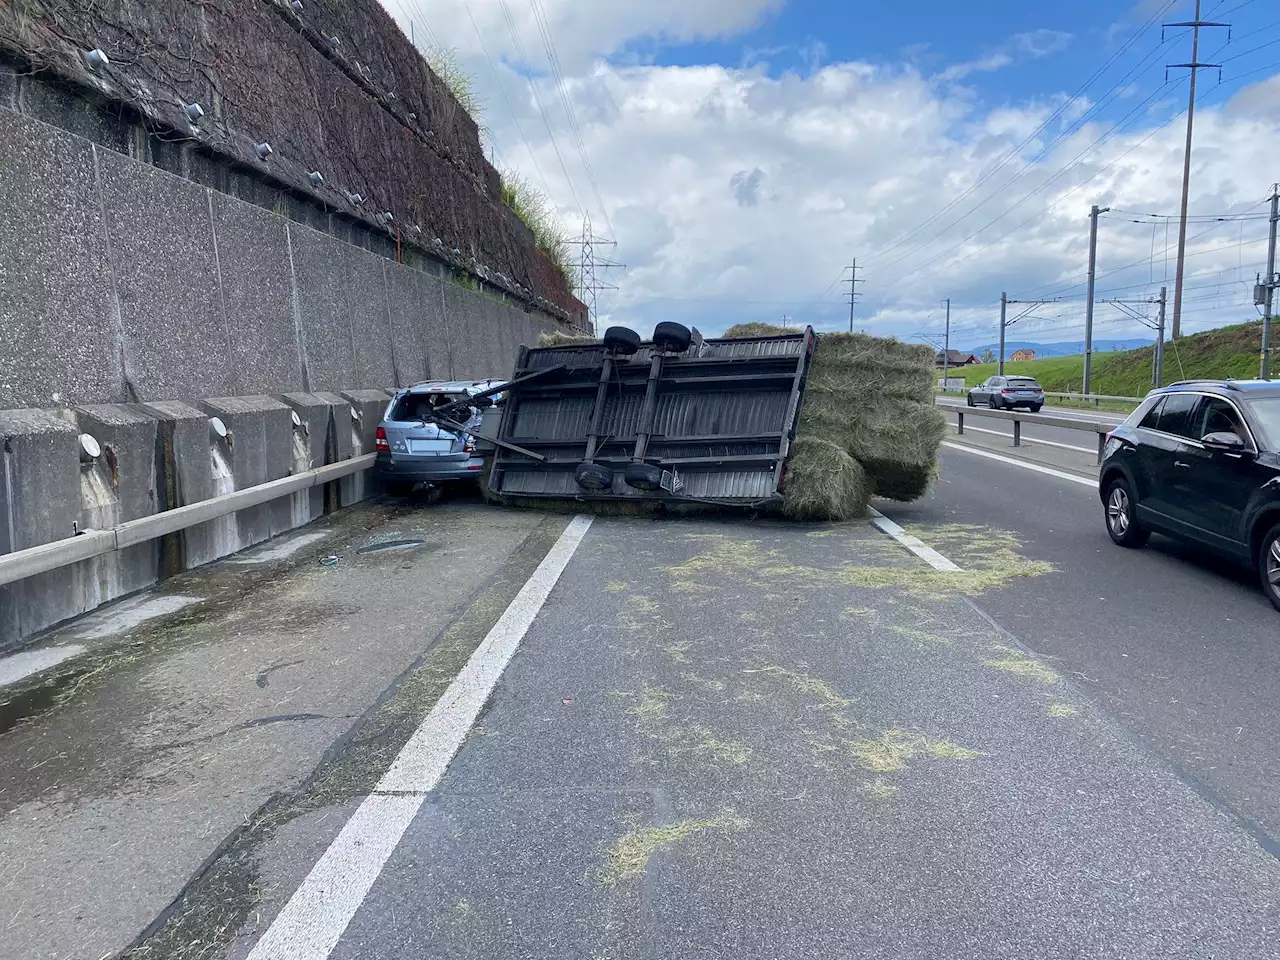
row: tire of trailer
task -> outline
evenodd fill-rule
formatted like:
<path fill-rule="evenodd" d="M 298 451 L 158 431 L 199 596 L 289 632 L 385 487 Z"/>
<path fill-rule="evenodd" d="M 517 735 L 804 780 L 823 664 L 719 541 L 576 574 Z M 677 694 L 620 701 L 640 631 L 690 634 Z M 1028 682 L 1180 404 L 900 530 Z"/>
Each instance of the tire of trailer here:
<path fill-rule="evenodd" d="M 632 463 L 625 469 L 624 478 L 627 485 L 640 490 L 649 491 L 656 491 L 661 490 L 662 470 L 654 465 L 640 463 Z"/>
<path fill-rule="evenodd" d="M 654 343 L 674 352 L 683 352 L 689 348 L 692 336 L 690 329 L 681 324 L 669 321 L 664 321 L 657 324 L 653 337 Z"/>
<path fill-rule="evenodd" d="M 631 355 L 636 353 L 641 343 L 641 336 L 636 332 L 628 328 L 619 326 L 614 326 L 607 329 L 603 335 L 602 342 L 606 349 L 616 354 L 625 355 Z"/>
<path fill-rule="evenodd" d="M 614 472 L 610 467 L 588 462 L 579 465 L 575 470 L 575 480 L 579 486 L 593 490 L 608 490 L 612 488 L 614 477 Z"/>

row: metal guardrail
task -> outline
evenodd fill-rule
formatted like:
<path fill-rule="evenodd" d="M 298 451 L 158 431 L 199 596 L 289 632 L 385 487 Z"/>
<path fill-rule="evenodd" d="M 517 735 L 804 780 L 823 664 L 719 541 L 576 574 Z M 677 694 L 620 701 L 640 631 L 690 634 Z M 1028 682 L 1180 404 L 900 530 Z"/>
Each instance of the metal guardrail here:
<path fill-rule="evenodd" d="M 35 547 L 0 555 L 0 586 L 160 537 L 372 468 L 376 459 L 376 453 L 361 456 L 146 517 L 126 522 L 107 530 L 90 530 L 73 537 Z"/>
<path fill-rule="evenodd" d="M 1092 402 L 1097 403 L 1101 401 L 1129 403 L 1136 405 L 1142 403 L 1145 398 L 1105 395 L 1056 392 L 1045 392 L 1044 396 L 1085 402 Z"/>
<path fill-rule="evenodd" d="M 953 407 L 944 404 L 939 406 L 947 407 L 957 414 L 957 433 L 963 436 L 965 416 L 975 416 L 1013 421 L 1013 446 L 1021 447 L 1021 424 L 1028 423 L 1095 433 L 1097 437 L 1097 463 L 1101 465 L 1107 437 L 1116 425 L 1092 420 L 1079 419 L 1053 415 L 997 410 L 978 407 Z"/>

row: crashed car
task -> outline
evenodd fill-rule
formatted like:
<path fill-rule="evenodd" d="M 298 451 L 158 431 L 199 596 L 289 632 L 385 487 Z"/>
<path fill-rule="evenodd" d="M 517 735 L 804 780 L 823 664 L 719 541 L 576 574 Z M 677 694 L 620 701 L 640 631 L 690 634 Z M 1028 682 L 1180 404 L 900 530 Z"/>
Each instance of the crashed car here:
<path fill-rule="evenodd" d="M 388 492 L 396 496 L 407 495 L 420 486 L 437 487 L 448 482 L 478 482 L 485 467 L 484 452 L 478 448 L 474 432 L 478 429 L 484 410 L 501 398 L 502 380 L 488 379 L 471 381 L 427 381 L 398 391 L 392 398 L 376 431 L 376 472 Z"/>

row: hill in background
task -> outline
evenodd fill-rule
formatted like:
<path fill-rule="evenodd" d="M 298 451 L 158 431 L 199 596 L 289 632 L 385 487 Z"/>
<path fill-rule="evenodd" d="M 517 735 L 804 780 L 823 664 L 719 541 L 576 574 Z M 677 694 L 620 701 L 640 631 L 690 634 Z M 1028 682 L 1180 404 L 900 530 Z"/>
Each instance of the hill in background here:
<path fill-rule="evenodd" d="M 1007 340 L 1005 347 L 1007 357 L 1018 349 L 1032 349 L 1038 358 L 1082 355 L 1084 350 L 1084 341 L 1045 343 Z M 1095 353 L 1131 350 L 1154 344 L 1154 338 L 1148 337 L 1122 339 L 1099 339 L 1094 341 Z M 966 348 L 965 352 L 971 352 L 980 357 L 985 349 L 989 349 L 998 354 L 999 343 L 990 343 L 971 348 Z"/>
<path fill-rule="evenodd" d="M 1167 384 L 1186 379 L 1249 379 L 1258 377 L 1262 323 L 1256 321 L 1193 334 L 1165 344 L 1163 383 Z M 1154 343 L 1140 348 L 1121 352 L 1101 352 L 1095 347 L 1091 388 L 1093 393 L 1118 396 L 1142 397 L 1150 390 Z M 1072 356 L 1052 356 L 1018 363 L 1006 362 L 1005 373 L 1034 376 L 1045 390 L 1051 392 L 1081 392 L 1083 376 L 1083 356 L 1082 351 Z M 996 363 L 953 369 L 952 376 L 964 376 L 969 387 L 997 373 Z M 1280 379 L 1280 353 L 1273 353 L 1273 370 Z"/>

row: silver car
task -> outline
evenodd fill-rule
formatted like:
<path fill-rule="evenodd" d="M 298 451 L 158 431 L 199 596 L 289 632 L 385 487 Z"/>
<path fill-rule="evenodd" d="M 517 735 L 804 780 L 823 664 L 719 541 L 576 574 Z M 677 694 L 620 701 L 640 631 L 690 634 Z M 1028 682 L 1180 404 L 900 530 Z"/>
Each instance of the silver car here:
<path fill-rule="evenodd" d="M 486 457 L 477 449 L 476 438 L 468 431 L 478 428 L 484 407 L 492 404 L 489 400 L 477 400 L 475 404 L 454 408 L 444 416 L 468 430 L 454 430 L 431 421 L 434 410 L 499 386 L 503 381 L 491 379 L 474 381 L 428 381 L 398 391 L 392 399 L 376 432 L 376 471 L 392 495 L 405 495 L 421 484 L 436 486 L 448 481 L 479 481 L 483 472 Z"/>

